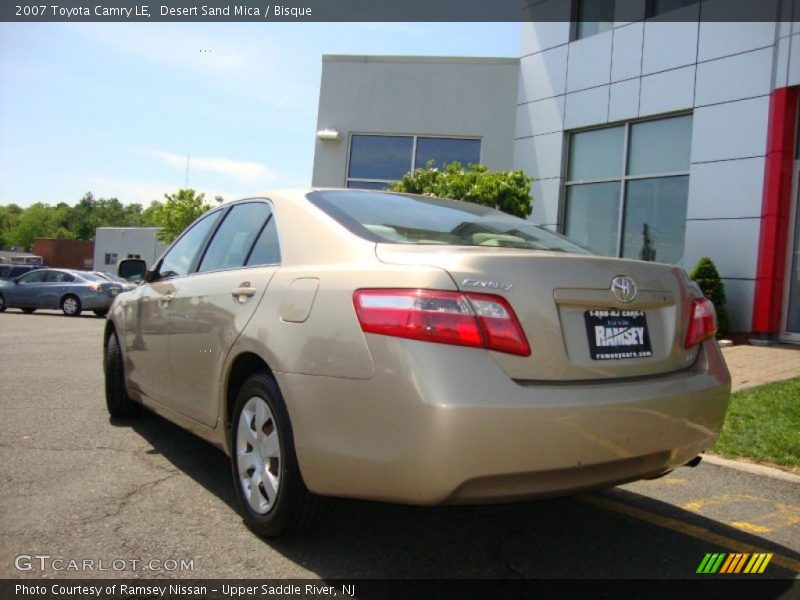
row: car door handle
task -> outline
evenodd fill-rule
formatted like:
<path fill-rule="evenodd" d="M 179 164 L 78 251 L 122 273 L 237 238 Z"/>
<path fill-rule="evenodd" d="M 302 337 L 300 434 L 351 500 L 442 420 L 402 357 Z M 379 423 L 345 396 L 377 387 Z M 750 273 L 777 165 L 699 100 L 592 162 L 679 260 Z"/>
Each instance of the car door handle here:
<path fill-rule="evenodd" d="M 173 300 L 174 296 L 173 294 L 168 294 L 159 298 L 158 303 L 159 301 L 159 305 L 163 308 L 166 308 L 171 302 Z"/>
<path fill-rule="evenodd" d="M 257 292 L 256 288 L 247 286 L 248 287 L 242 286 L 232 290 L 232 296 L 240 300 L 240 301 L 244 301 L 244 298 L 253 297 Z"/>

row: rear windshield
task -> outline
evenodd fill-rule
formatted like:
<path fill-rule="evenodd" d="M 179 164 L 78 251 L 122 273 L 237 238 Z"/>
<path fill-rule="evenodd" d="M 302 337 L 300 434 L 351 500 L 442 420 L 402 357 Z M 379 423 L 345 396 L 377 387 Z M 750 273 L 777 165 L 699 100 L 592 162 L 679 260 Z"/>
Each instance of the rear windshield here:
<path fill-rule="evenodd" d="M 80 277 L 89 281 L 100 283 L 107 283 L 108 280 L 100 276 L 93 273 L 85 272 L 80 272 L 79 275 Z"/>
<path fill-rule="evenodd" d="M 557 251 L 586 254 L 591 252 L 567 238 L 534 225 L 528 221 L 499 211 L 466 202 L 421 196 L 369 191 L 313 191 L 307 195 L 309 200 L 355 234 L 363 238 L 382 243 L 469 246 L 483 246 Z"/>

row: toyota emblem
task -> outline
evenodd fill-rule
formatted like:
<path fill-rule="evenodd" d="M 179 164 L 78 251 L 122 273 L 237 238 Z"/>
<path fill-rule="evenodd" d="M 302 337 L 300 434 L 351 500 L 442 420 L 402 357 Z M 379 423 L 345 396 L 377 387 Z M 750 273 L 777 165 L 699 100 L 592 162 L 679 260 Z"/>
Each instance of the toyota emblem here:
<path fill-rule="evenodd" d="M 632 302 L 637 296 L 638 292 L 636 284 L 633 279 L 625 276 L 616 276 L 611 283 L 611 290 L 614 296 L 619 302 L 626 303 Z"/>

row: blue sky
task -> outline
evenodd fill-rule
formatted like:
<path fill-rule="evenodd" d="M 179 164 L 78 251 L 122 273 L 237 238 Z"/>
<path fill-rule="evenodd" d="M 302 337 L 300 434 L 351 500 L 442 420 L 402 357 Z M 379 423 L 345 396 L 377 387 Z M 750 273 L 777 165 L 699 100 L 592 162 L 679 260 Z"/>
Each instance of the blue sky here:
<path fill-rule="evenodd" d="M 146 204 L 184 186 L 187 150 L 192 152 L 189 186 L 204 192 L 209 200 L 218 194 L 231 198 L 273 188 L 310 184 L 322 53 L 361 54 L 518 56 L 520 25 L 512 23 L 441 23 L 155 24 L 118 23 L 4 24 L 0 25 L 0 204 L 76 203 L 85 192 Z"/>

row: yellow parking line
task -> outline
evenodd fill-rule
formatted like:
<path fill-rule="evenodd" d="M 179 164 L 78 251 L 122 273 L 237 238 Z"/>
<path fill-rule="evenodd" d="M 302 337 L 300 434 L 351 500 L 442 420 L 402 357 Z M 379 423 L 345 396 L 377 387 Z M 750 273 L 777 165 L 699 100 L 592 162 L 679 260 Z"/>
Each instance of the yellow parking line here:
<path fill-rule="evenodd" d="M 728 524 L 732 526 L 750 533 L 767 533 L 779 529 L 791 527 L 800 524 L 800 506 L 791 505 L 783 502 L 770 500 L 762 497 L 738 494 L 719 496 L 692 501 L 684 504 L 681 508 L 702 514 L 703 509 L 718 505 L 729 505 L 739 503 L 748 503 L 766 505 L 772 508 L 772 512 L 765 513 L 754 518 L 750 521 L 733 521 Z"/>
<path fill-rule="evenodd" d="M 677 519 L 661 516 L 650 512 L 624 503 L 593 495 L 577 496 L 580 501 L 643 521 L 719 546 L 735 551 L 745 551 L 751 553 L 769 553 L 765 549 L 745 543 L 723 535 L 715 533 L 703 527 L 693 525 Z M 778 554 L 773 554 L 771 562 L 789 570 L 800 573 L 800 561 Z"/>
<path fill-rule="evenodd" d="M 744 521 L 734 521 L 729 524 L 738 529 L 745 531 L 749 533 L 767 533 L 772 531 L 772 529 L 752 523 Z"/>

